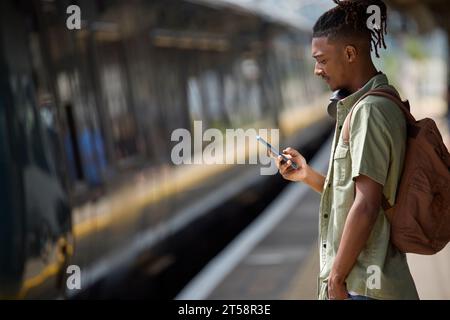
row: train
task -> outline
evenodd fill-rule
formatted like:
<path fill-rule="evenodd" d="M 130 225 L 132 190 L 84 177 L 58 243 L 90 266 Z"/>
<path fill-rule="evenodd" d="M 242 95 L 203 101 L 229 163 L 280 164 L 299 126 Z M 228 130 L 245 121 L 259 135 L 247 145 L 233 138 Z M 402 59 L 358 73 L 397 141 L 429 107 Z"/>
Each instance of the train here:
<path fill-rule="evenodd" d="M 280 130 L 282 141 L 286 141 L 296 133 L 326 118 L 326 89 L 313 74 L 314 63 L 310 55 L 310 30 L 234 6 L 218 6 L 216 1 L 158 0 L 89 0 L 21 1 L 5 0 L 0 3 L 1 26 L 0 43 L 0 237 L 0 298 L 5 299 L 48 299 L 76 297 L 77 290 L 70 290 L 67 285 L 74 265 L 81 269 L 81 284 L 84 290 L 107 276 L 112 270 L 132 261 L 168 236 L 194 223 L 201 209 L 198 204 L 226 181 L 241 178 L 235 171 L 236 165 L 178 166 L 171 161 L 171 151 L 175 143 L 170 138 L 173 131 L 180 128 L 192 130 L 195 121 L 202 121 L 203 128 L 276 128 Z M 67 28 L 71 4 L 79 7 L 80 29 Z M 160 264 L 170 264 L 170 259 L 162 259 Z"/>

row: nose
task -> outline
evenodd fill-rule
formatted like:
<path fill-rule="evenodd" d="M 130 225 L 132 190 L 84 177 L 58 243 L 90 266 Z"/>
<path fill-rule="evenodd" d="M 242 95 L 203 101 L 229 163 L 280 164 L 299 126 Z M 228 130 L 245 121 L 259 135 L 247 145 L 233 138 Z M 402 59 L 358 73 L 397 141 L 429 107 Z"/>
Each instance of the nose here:
<path fill-rule="evenodd" d="M 316 62 L 314 68 L 314 74 L 317 76 L 321 76 L 323 75 L 323 71 L 322 69 L 318 67 L 318 62 Z"/>

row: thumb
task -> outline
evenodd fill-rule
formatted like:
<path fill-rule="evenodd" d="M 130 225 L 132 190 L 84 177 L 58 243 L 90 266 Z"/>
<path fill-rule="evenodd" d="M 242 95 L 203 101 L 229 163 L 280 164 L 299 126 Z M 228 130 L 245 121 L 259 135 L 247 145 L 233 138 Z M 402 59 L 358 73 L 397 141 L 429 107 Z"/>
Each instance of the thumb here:
<path fill-rule="evenodd" d="M 289 147 L 285 149 L 284 148 L 283 153 L 291 155 L 293 157 L 297 157 L 302 155 L 297 151 L 296 150 Z"/>

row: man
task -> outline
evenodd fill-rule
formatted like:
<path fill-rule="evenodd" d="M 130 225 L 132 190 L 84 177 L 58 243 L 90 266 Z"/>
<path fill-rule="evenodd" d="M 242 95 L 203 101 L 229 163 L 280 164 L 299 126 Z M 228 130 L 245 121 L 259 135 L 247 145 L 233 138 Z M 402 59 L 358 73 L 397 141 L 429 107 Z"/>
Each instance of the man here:
<path fill-rule="evenodd" d="M 388 84 L 386 76 L 375 69 L 370 55 L 373 48 L 378 58 L 378 48 L 385 47 L 384 38 L 386 31 L 386 5 L 380 0 L 339 1 L 335 0 L 337 6 L 321 16 L 313 28 L 312 54 L 316 61 L 314 73 L 325 80 L 332 91 L 343 90 L 351 94 L 337 103 L 335 136 L 333 142 L 329 169 L 326 178 L 311 168 L 300 153 L 290 148 L 283 151 L 290 160 L 285 164 L 279 156 L 276 164 L 285 179 L 304 182 L 321 194 L 319 226 L 320 268 L 318 291 L 319 299 L 417 299 L 418 295 L 404 255 L 390 243 L 390 226 L 381 205 L 383 193 L 391 205 L 395 202 L 396 191 L 401 173 L 405 151 L 406 133 L 406 123 L 400 108 L 384 97 L 368 96 L 355 106 L 350 121 L 350 135 L 348 145 L 343 141 L 342 132 L 344 120 L 355 103 L 369 90 L 377 88 L 394 88 Z M 369 30 L 366 23 L 370 16 L 366 9 L 372 5 L 379 6 L 381 14 L 381 26 Z M 298 164 L 299 170 L 290 168 L 291 161 Z"/>

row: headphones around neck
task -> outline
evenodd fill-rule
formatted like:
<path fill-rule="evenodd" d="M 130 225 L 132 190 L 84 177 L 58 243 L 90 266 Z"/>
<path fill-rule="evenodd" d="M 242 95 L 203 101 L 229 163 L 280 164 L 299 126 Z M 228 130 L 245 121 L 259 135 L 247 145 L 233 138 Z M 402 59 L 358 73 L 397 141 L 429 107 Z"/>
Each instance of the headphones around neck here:
<path fill-rule="evenodd" d="M 327 109 L 328 114 L 334 119 L 336 119 L 337 107 L 337 102 L 345 98 L 350 95 L 349 91 L 345 89 L 341 89 L 333 92 L 331 98 L 330 96 L 330 101 L 328 106 Z"/>

